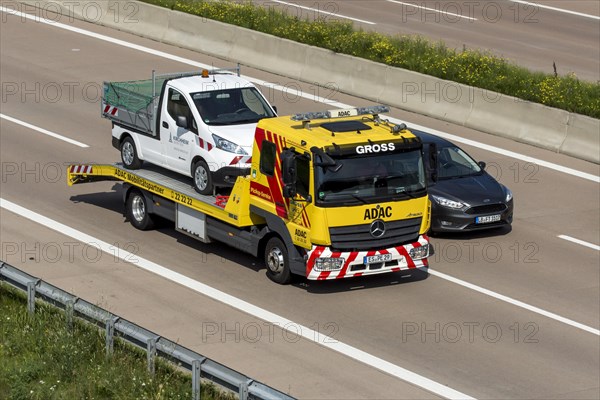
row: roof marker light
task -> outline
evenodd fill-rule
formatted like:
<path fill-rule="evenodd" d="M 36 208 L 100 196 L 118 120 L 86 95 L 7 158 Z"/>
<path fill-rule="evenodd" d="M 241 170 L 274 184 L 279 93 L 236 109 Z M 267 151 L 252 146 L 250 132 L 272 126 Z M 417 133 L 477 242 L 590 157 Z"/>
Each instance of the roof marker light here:
<path fill-rule="evenodd" d="M 377 115 L 381 113 L 387 113 L 390 111 L 389 107 L 381 105 L 375 106 L 343 109 L 338 109 L 321 112 L 314 112 L 300 113 L 292 115 L 291 119 L 295 121 L 301 121 L 303 122 L 318 119 L 322 119 L 339 118 L 363 115 L 371 114 L 372 115 Z"/>

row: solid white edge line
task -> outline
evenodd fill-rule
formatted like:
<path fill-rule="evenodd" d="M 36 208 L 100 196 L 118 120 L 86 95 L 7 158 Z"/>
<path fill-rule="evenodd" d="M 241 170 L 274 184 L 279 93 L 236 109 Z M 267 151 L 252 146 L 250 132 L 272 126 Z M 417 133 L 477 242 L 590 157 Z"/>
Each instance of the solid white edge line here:
<path fill-rule="evenodd" d="M 474 399 L 474 398 L 423 376 L 349 345 L 283 317 L 174 271 L 125 250 L 119 250 L 117 257 L 121 260 L 188 288 L 208 297 L 276 326 L 293 334 L 301 336 L 309 341 L 341 354 L 442 397 L 449 399 Z M 115 257 L 114 245 L 108 243 L 2 198 L 0 198 L 0 207 L 11 212 L 83 243 L 88 243 Z"/>
<path fill-rule="evenodd" d="M 491 297 L 538 314 L 582 330 L 596 335 L 600 337 L 600 330 L 588 326 L 583 324 L 542 309 L 501 294 L 451 276 L 441 272 L 429 269 L 429 274 L 436 276 L 445 280 L 449 281 Z"/>
<path fill-rule="evenodd" d="M 557 237 L 577 244 L 593 249 L 597 251 L 600 251 L 600 246 L 595 244 L 591 243 L 566 235 L 558 235 Z"/>
<path fill-rule="evenodd" d="M 66 142 L 83 148 L 88 148 L 88 145 L 53 132 L 47 130 L 17 119 L 0 113 L 0 118 L 14 123 L 38 132 L 43 134 Z"/>
<path fill-rule="evenodd" d="M 589 18 L 597 20 L 600 20 L 600 17 L 588 14 L 578 12 L 554 7 L 526 1 L 520 0 L 508 0 L 508 1 L 521 4 L 528 5 L 535 7 L 539 7 L 539 8 L 551 10 L 578 16 Z"/>
<path fill-rule="evenodd" d="M 291 6 L 298 8 L 316 12 L 322 14 L 326 14 L 341 18 L 372 25 L 376 25 L 376 23 L 374 22 L 364 20 L 335 13 L 324 10 L 321 10 L 309 7 L 287 2 L 280 0 L 271 0 L 273 2 Z"/>
<path fill-rule="evenodd" d="M 466 19 L 473 21 L 477 21 L 478 19 L 474 17 L 470 17 L 457 14 L 449 12 L 418 5 L 413 3 L 407 3 L 396 0 L 387 0 L 388 2 L 396 4 L 411 6 L 416 8 L 421 9 L 432 11 L 442 14 L 450 15 Z"/>
<path fill-rule="evenodd" d="M 532 163 L 560 172 L 598 183 L 600 183 L 600 177 L 587 173 L 553 163 L 545 161 L 500 148 L 432 129 L 405 121 L 404 122 L 417 129 L 426 131 L 447 139 L 476 147 L 505 156 Z M 57 27 L 63 29 L 136 50 L 189 65 L 204 69 L 210 69 L 215 66 L 205 64 L 188 59 L 121 40 L 64 24 L 51 21 L 41 20 L 37 17 L 0 6 L 0 11 Z M 301 91 L 298 95 L 304 98 L 336 107 L 341 108 L 351 108 L 354 106 L 310 94 Z M 282 91 L 287 89 L 283 86 L 247 76 L 242 76 L 246 79 L 256 84 Z M 394 118 L 389 118 L 393 122 L 398 123 L 403 121 Z"/>

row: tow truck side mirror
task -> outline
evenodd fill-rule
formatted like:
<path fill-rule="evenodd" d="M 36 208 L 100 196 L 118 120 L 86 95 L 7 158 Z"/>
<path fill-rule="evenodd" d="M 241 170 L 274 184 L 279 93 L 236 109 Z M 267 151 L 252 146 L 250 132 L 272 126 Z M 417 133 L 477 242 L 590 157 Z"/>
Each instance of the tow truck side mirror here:
<path fill-rule="evenodd" d="M 189 129 L 189 124 L 186 116 L 177 115 L 176 124 L 177 126 L 185 129 Z"/>
<path fill-rule="evenodd" d="M 297 192 L 296 187 L 297 174 L 296 165 L 296 160 L 294 152 L 290 149 L 286 149 L 281 152 L 282 173 L 283 187 L 283 196 L 286 198 L 291 198 L 295 197 Z"/>
<path fill-rule="evenodd" d="M 426 155 L 428 158 L 428 172 L 427 170 L 428 178 L 428 182 L 433 183 L 437 181 L 438 154 L 437 145 L 434 143 L 430 143 L 428 147 L 428 154 Z"/>

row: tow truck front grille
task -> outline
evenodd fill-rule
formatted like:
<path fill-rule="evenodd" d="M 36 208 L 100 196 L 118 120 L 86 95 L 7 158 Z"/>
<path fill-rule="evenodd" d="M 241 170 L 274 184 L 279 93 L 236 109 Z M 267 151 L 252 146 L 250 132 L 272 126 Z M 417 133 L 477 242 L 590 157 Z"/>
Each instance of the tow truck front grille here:
<path fill-rule="evenodd" d="M 332 250 L 337 251 L 347 251 L 378 250 L 414 242 L 418 239 L 422 218 L 418 217 L 404 220 L 397 221 L 385 222 L 385 233 L 380 237 L 375 238 L 370 234 L 371 223 L 358 225 L 339 227 L 334 227 L 329 229 L 330 236 L 332 243 Z"/>

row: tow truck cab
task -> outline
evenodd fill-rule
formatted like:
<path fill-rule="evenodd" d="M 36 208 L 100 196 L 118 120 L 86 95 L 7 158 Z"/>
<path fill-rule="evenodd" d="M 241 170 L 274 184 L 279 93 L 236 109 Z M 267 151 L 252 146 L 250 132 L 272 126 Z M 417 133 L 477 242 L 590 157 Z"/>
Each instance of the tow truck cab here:
<path fill-rule="evenodd" d="M 427 180 L 422 143 L 403 125 L 393 125 L 379 117 L 379 113 L 388 111 L 387 107 L 377 106 L 368 108 L 311 113 L 261 120 L 256 129 L 250 179 L 250 212 L 263 218 L 271 229 L 282 234 L 289 256 L 291 273 L 304 275 L 310 279 L 330 279 L 381 273 L 413 268 L 426 267 L 430 248 L 427 232 L 430 224 L 430 204 L 427 193 Z M 271 275 L 276 275 L 284 264 L 280 249 L 275 249 L 271 255 L 273 261 Z"/>

